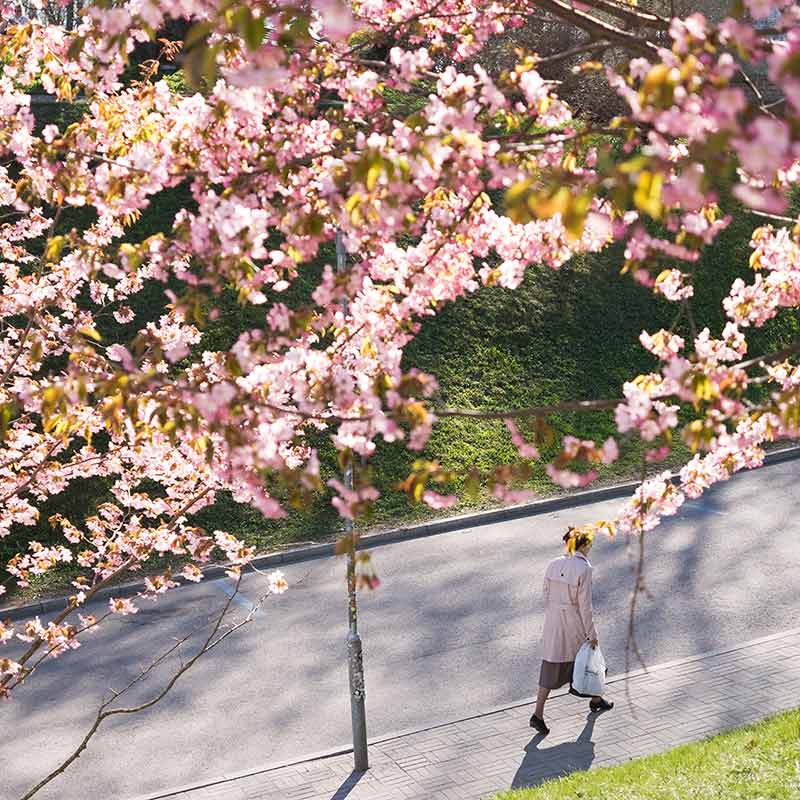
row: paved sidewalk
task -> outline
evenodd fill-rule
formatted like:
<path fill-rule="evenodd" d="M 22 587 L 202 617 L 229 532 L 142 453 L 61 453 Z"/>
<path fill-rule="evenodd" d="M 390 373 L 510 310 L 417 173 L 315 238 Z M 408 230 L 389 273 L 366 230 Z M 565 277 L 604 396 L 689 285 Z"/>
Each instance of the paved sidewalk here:
<path fill-rule="evenodd" d="M 370 742 L 370 770 L 362 775 L 352 773 L 352 752 L 340 753 L 224 778 L 201 787 L 185 787 L 147 796 L 147 800 L 170 797 L 174 800 L 449 800 L 478 800 L 510 787 L 532 786 L 569 772 L 618 763 L 694 741 L 799 705 L 800 701 L 800 628 L 745 643 L 733 650 L 701 655 L 610 679 L 607 695 L 617 706 L 606 714 L 589 714 L 587 702 L 560 692 L 553 693 L 545 715 L 552 732 L 546 738 L 535 734 L 527 725 L 532 710 L 530 701 L 439 726 Z"/>

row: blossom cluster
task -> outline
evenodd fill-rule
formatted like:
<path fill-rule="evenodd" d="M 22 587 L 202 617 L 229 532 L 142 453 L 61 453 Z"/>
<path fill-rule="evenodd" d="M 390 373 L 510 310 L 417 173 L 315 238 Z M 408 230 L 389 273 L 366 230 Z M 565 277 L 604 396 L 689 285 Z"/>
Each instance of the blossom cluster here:
<path fill-rule="evenodd" d="M 538 460 L 555 483 L 572 489 L 590 483 L 632 436 L 643 440 L 645 462 L 663 461 L 677 432 L 697 453 L 674 486 L 666 472 L 645 481 L 621 514 L 619 529 L 643 533 L 714 482 L 759 463 L 768 440 L 797 434 L 798 368 L 790 359 L 767 365 L 756 384 L 744 332 L 800 305 L 800 230 L 767 225 L 752 232 L 754 280 L 736 280 L 722 305 L 729 321 L 721 331 L 695 331 L 690 316 L 703 253 L 729 224 L 715 175 L 736 174 L 735 198 L 760 213 L 784 213 L 799 175 L 800 13 L 793 3 L 748 0 L 754 17 L 778 10 L 778 39 L 731 15 L 716 26 L 698 12 L 663 25 L 664 47 L 634 37 L 636 52 L 623 69 L 604 72 L 629 109 L 601 137 L 579 120 L 537 68 L 538 54 L 520 52 L 518 64 L 496 75 L 475 61 L 484 44 L 540 11 L 533 1 L 318 0 L 286 10 L 267 1 L 233 5 L 215 0 L 135 1 L 88 6 L 74 32 L 34 21 L 0 33 L 0 479 L 0 537 L 38 524 L 41 504 L 84 479 L 101 479 L 110 487 L 107 499 L 83 518 L 55 514 L 48 523 L 64 537 L 54 545 L 32 541 L 5 569 L 20 586 L 66 562 L 81 570 L 65 613 L 46 623 L 32 619 L 16 629 L 33 648 L 26 661 L 0 661 L 2 691 L 23 681 L 37 649 L 56 655 L 72 648 L 100 621 L 69 622 L 101 587 L 123 573 L 153 567 L 167 553 L 183 560 L 179 572 L 153 570 L 140 597 L 111 597 L 108 615 L 135 614 L 140 602 L 202 578 L 202 564 L 222 557 L 236 577 L 254 551 L 229 531 L 203 531 L 191 518 L 224 491 L 275 519 L 327 488 L 341 517 L 355 519 L 379 498 L 366 469 L 353 487 L 321 476 L 319 439 L 326 435 L 346 467 L 372 458 L 382 440 L 422 452 L 443 411 L 436 377 L 405 366 L 405 347 L 442 307 L 489 286 L 516 289 L 531 269 L 559 269 L 573 257 L 620 242 L 624 273 L 686 314 L 688 332 L 643 332 L 640 341 L 658 362 L 653 372 L 626 380 L 614 414 L 616 432 L 603 443 L 564 436 L 548 459 L 544 436 L 531 443 L 501 411 L 522 465 L 502 465 L 481 477 L 488 492 L 507 502 L 527 498 L 518 485 Z M 191 26 L 182 59 L 191 92 L 174 91 L 152 64 L 132 83 L 123 72 L 130 54 L 172 18 Z M 227 346 L 209 347 L 202 325 L 220 315 L 220 296 L 231 291 L 258 319 Z M 37 81 L 55 98 L 86 100 L 76 123 L 37 129 L 25 87 Z M 741 59 L 762 66 L 787 99 L 786 119 L 752 102 L 736 78 Z M 403 486 L 414 499 L 445 509 L 458 498 L 435 490 L 454 476 L 420 456 Z M 136 222 L 160 194 L 179 187 L 192 199 L 154 235 L 138 236 Z M 346 250 L 344 262 L 312 272 L 309 262 L 327 259 L 336 238 Z M 414 93 L 414 113 L 394 112 L 389 99 L 399 91 Z M 144 298 L 162 298 L 158 314 L 138 317 Z M 283 591 L 286 579 L 274 574 L 270 590 Z M 64 223 L 83 208 L 84 226 Z M 0 644 L 16 635 L 0 626 Z M 378 581 L 365 566 L 363 584 Z M 311 279 L 311 292 L 291 291 Z"/>

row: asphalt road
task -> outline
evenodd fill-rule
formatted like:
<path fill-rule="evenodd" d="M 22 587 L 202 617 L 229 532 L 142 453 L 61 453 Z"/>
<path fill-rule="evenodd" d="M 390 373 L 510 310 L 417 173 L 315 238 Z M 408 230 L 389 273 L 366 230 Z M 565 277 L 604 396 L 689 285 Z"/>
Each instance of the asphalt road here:
<path fill-rule="evenodd" d="M 194 666 L 159 705 L 139 715 L 109 720 L 80 759 L 36 797 L 46 800 L 124 799 L 229 774 L 346 744 L 351 739 L 345 654 L 346 608 L 343 559 L 327 558 L 287 567 L 291 591 L 268 601 L 255 621 Z M 361 631 L 364 643 L 369 734 L 373 737 L 462 717 L 531 696 L 535 692 L 539 657 L 541 579 L 546 562 L 560 552 L 560 537 L 566 525 L 612 517 L 622 500 L 612 501 L 380 547 L 372 552 L 383 583 L 377 592 L 361 594 Z M 652 599 L 643 602 L 638 617 L 639 643 L 647 661 L 653 664 L 727 646 L 800 625 L 797 599 L 800 594 L 800 551 L 795 498 L 800 461 L 790 461 L 738 476 L 685 506 L 681 514 L 660 527 L 647 540 L 646 578 Z M 77 651 L 46 665 L 11 701 L 0 706 L 0 798 L 15 800 L 74 749 L 91 723 L 104 691 L 124 686 L 152 658 L 222 605 L 230 584 L 224 580 L 183 589 L 129 617 L 119 619 Z M 622 672 L 635 547 L 621 539 L 598 541 L 593 551 L 596 619 L 610 674 Z M 169 676 L 165 667 L 131 693 L 130 704 L 150 697 Z M 264 579 L 255 575 L 245 579 L 243 604 L 257 596 Z"/>

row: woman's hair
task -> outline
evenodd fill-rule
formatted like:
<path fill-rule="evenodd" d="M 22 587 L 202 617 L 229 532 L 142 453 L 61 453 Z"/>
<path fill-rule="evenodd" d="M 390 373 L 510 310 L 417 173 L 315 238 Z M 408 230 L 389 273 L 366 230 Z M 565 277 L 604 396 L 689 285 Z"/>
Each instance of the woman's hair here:
<path fill-rule="evenodd" d="M 593 539 L 593 532 L 584 528 L 574 527 L 569 527 L 563 537 L 563 540 L 567 548 L 568 552 L 573 553 L 588 544 L 591 544 Z"/>

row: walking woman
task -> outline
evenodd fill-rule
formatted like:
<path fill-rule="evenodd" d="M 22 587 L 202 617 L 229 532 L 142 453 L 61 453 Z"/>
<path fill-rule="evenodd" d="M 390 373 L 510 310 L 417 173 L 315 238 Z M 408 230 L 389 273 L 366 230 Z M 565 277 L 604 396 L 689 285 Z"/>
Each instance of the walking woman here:
<path fill-rule="evenodd" d="M 535 711 L 529 725 L 544 735 L 550 732 L 544 721 L 544 706 L 550 691 L 571 682 L 575 658 L 582 644 L 588 640 L 593 648 L 598 646 L 598 637 L 593 619 L 592 596 L 592 567 L 587 557 L 592 545 L 592 531 L 570 527 L 563 538 L 567 553 L 551 561 L 546 570 L 543 589 L 545 612 L 542 642 L 543 653 Z M 594 712 L 610 710 L 614 703 L 595 695 L 590 701 L 590 710 Z"/>

